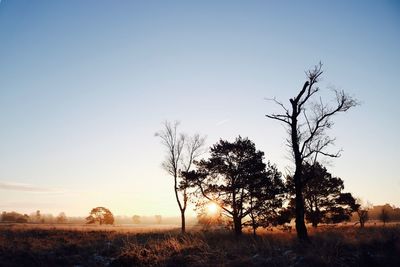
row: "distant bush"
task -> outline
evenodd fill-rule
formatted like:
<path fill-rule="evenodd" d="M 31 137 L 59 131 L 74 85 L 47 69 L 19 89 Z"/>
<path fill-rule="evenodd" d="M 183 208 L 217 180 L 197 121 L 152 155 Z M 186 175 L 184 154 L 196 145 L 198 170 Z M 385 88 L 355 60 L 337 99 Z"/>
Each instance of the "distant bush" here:
<path fill-rule="evenodd" d="M 11 212 L 3 212 L 1 216 L 1 221 L 4 222 L 22 223 L 27 223 L 29 219 L 29 216 L 26 214 L 21 214 L 13 211 Z"/>
<path fill-rule="evenodd" d="M 56 222 L 59 223 L 66 223 L 67 221 L 67 217 L 65 213 L 63 212 L 61 212 L 56 218 Z"/>
<path fill-rule="evenodd" d="M 132 216 L 133 223 L 136 224 L 140 224 L 141 222 L 141 217 L 139 215 L 136 215 Z"/>

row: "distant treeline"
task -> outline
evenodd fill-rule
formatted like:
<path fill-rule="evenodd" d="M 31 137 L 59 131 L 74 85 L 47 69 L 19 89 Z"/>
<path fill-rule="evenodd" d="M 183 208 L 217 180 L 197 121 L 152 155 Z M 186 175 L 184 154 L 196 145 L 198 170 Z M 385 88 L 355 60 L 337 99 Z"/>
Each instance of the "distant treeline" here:
<path fill-rule="evenodd" d="M 0 216 L 0 222 L 5 223 L 25 223 L 48 224 L 83 224 L 87 223 L 86 218 L 84 217 L 72 217 L 68 216 L 63 212 L 56 216 L 52 214 L 41 214 L 40 211 L 28 214 L 23 214 L 13 211 L 9 212 L 3 211 Z M 144 216 L 135 215 L 131 216 L 114 216 L 115 224 L 141 224 L 145 225 L 154 224 L 176 224 L 180 222 L 180 218 L 176 217 L 164 217 L 160 215 L 148 216 Z M 193 225 L 198 224 L 197 218 L 193 217 L 188 219 L 188 224 Z"/>
<path fill-rule="evenodd" d="M 0 218 L 1 223 L 30 223 L 63 224 L 67 223 L 70 224 L 82 224 L 86 223 L 85 217 L 68 217 L 63 211 L 56 216 L 49 214 L 42 214 L 38 211 L 30 214 L 23 214 L 13 211 L 10 212 L 2 211 Z M 128 216 L 115 216 L 115 224 L 141 224 L 145 225 L 154 224 L 176 224 L 180 222 L 180 217 L 162 217 L 161 215 L 147 216 L 133 215 L 132 217 Z M 388 215 L 388 221 L 395 222 L 400 221 L 400 208 L 389 204 L 381 205 L 372 206 L 368 211 L 368 216 L 370 221 L 381 221 L 382 210 L 386 211 Z M 203 225 L 208 225 L 210 222 L 204 222 L 204 217 L 200 214 L 197 218 L 193 217 L 188 218 L 188 225 L 194 225 L 198 224 Z M 353 213 L 351 221 L 358 221 L 357 213 Z"/>
<path fill-rule="evenodd" d="M 42 214 L 39 209 L 37 211 L 28 215 L 29 214 L 23 214 L 13 211 L 9 212 L 3 211 L 1 214 L 0 221 L 2 222 L 23 223 L 65 223 L 69 220 L 64 212 L 60 212 L 57 216 L 55 216 L 51 214 Z M 75 220 L 75 218 L 70 218 L 71 220 Z"/>
<path fill-rule="evenodd" d="M 393 205 L 387 204 L 383 205 L 379 205 L 373 206 L 368 210 L 368 217 L 370 221 L 373 220 L 377 220 L 381 221 L 382 219 L 382 211 L 386 212 L 388 217 L 388 221 L 400 221 L 400 208 Z M 352 219 L 352 221 L 357 221 L 358 219 L 356 214 L 353 214 Z"/>

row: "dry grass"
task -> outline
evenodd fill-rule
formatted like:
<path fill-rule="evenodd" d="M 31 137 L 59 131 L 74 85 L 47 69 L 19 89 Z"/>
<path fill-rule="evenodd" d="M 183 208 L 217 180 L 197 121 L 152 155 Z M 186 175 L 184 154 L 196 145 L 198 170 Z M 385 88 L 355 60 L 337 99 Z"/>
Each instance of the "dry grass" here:
<path fill-rule="evenodd" d="M 250 235 L 245 235 L 240 238 L 236 238 L 229 233 L 224 231 L 204 232 L 191 230 L 187 235 L 180 235 L 178 230 L 135 228 L 67 226 L 57 227 L 52 226 L 40 227 L 29 225 L 0 225 L 0 266 L 400 266 L 400 226 L 380 227 L 370 227 L 363 229 L 352 227 L 320 228 L 316 230 L 310 230 L 312 243 L 308 245 L 301 244 L 296 241 L 294 233 L 272 232 L 266 231 L 260 237 L 254 238 Z"/>

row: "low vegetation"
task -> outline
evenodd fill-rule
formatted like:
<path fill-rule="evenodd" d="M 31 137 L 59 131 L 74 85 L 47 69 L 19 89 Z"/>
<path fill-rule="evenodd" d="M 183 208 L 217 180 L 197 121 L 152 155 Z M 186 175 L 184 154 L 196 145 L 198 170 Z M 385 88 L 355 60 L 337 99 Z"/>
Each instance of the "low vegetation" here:
<path fill-rule="evenodd" d="M 255 238 L 249 233 L 236 238 L 231 232 L 221 230 L 217 231 L 201 231 L 189 230 L 187 234 L 181 235 L 179 229 L 168 230 L 118 231 L 118 227 L 108 226 L 104 227 L 58 228 L 51 226 L 36 228 L 31 225 L 0 225 L 0 258 L 1 266 L 268 266 L 400 266 L 400 225 L 388 224 L 384 227 L 378 227 L 370 226 L 362 228 L 352 226 L 322 227 L 310 230 L 311 243 L 307 245 L 298 242 L 295 233 L 285 232 L 275 229 L 271 231 L 265 231 Z"/>

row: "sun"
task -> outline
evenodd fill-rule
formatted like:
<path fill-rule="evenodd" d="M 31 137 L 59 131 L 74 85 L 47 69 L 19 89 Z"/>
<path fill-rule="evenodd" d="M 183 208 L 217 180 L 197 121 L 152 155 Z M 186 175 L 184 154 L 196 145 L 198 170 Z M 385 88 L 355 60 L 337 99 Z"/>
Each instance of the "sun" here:
<path fill-rule="evenodd" d="M 211 202 L 207 204 L 207 213 L 211 215 L 215 215 L 218 212 L 219 208 L 217 204 L 213 202 Z"/>

